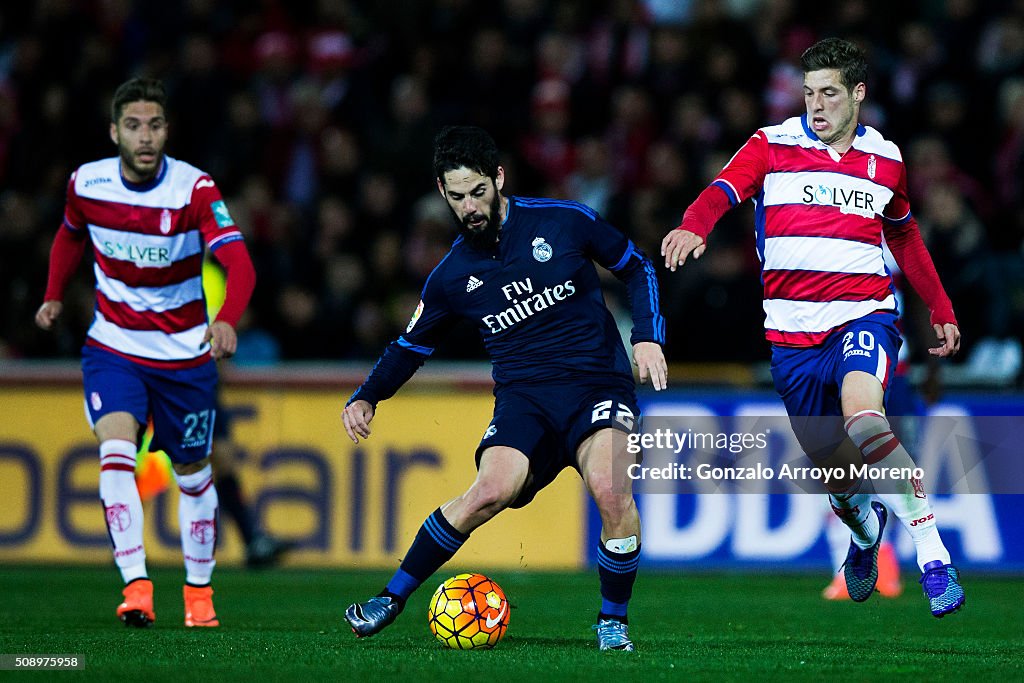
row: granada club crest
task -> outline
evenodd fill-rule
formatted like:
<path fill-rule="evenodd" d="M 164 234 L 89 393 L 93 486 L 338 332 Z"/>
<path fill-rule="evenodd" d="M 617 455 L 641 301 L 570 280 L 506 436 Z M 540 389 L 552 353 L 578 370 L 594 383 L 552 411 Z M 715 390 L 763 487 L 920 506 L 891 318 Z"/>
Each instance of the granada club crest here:
<path fill-rule="evenodd" d="M 105 506 L 106 521 L 109 529 L 113 531 L 122 532 L 126 531 L 131 525 L 132 521 L 130 512 L 126 504 L 122 503 L 115 503 L 110 506 Z"/>
<path fill-rule="evenodd" d="M 927 497 L 924 487 L 923 482 L 920 478 L 911 478 L 910 481 L 912 485 L 915 497 L 922 499 L 926 499 Z"/>
<path fill-rule="evenodd" d="M 90 395 L 90 403 L 94 411 L 99 411 L 102 407 L 102 400 L 99 393 L 93 390 Z"/>
<path fill-rule="evenodd" d="M 877 164 L 875 155 L 871 154 L 869 157 L 867 163 L 867 173 L 870 179 L 874 179 L 876 174 L 876 168 Z"/>
<path fill-rule="evenodd" d="M 171 214 L 169 210 L 165 208 L 161 213 L 160 224 L 160 229 L 161 233 L 165 234 L 169 234 L 171 230 Z"/>
<path fill-rule="evenodd" d="M 215 540 L 216 534 L 216 528 L 214 519 L 192 521 L 190 535 L 195 541 L 201 544 L 206 544 L 211 543 Z"/>

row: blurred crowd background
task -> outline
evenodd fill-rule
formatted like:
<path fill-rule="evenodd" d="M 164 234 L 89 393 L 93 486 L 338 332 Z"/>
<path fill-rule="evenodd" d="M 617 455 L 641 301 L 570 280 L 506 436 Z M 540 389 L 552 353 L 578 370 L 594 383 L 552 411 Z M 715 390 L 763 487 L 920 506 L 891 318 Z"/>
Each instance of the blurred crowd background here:
<path fill-rule="evenodd" d="M 334 0 L 287 2 L 280 0 L 35 0 L 0 8 L 0 336 L 0 358 L 76 358 L 93 310 L 90 258 L 67 296 L 64 323 L 57 335 L 40 333 L 31 322 L 44 292 L 49 248 L 61 220 L 67 178 L 79 164 L 116 153 L 108 137 L 110 96 L 131 75 L 159 76 L 168 85 L 171 134 L 168 153 L 212 173 L 247 240 L 259 275 L 254 299 L 242 324 L 239 362 L 373 359 L 406 325 L 427 274 L 448 250 L 455 228 L 431 172 L 432 137 L 446 123 L 472 123 L 489 129 L 505 153 L 506 193 L 571 198 L 591 205 L 638 243 L 658 264 L 671 362 L 767 360 L 750 203 L 728 213 L 713 234 L 705 257 L 672 275 L 661 267 L 659 242 L 698 193 L 755 130 L 803 111 L 799 54 L 815 40 L 832 35 L 854 40 L 869 52 L 871 71 L 862 119 L 901 146 L 908 165 L 914 211 L 958 315 L 965 340 L 964 360 L 980 371 L 1016 375 L 1024 320 L 1024 0 L 945 0 L 809 2 L 798 0 Z M 474 329 L 467 325 L 439 355 L 451 358 L 481 357 Z M 625 319 L 618 289 L 609 289 L 609 301 Z M 927 339 L 910 344 L 920 359 Z"/>

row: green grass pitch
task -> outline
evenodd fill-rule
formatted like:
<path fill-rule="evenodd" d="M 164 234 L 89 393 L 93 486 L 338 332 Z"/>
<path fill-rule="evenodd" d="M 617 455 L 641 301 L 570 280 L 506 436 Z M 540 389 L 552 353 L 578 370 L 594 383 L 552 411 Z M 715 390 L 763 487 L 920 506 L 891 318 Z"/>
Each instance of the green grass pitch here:
<path fill-rule="evenodd" d="M 145 630 L 126 629 L 113 616 L 121 594 L 115 568 L 0 567 L 0 653 L 85 655 L 86 669 L 70 675 L 97 680 L 200 680 L 245 680 L 255 683 L 274 680 L 467 681 L 710 680 L 1019 680 L 1024 678 L 1024 619 L 1024 582 L 1019 577 L 963 576 L 969 601 L 962 612 L 939 621 L 931 617 L 914 578 L 909 576 L 903 597 L 890 601 L 877 595 L 864 604 L 826 602 L 818 596 L 828 578 L 823 574 L 642 572 L 631 605 L 631 634 L 637 645 L 637 653 L 597 652 L 592 631 L 598 599 L 597 574 L 486 572 L 504 588 L 513 607 L 508 636 L 493 651 L 446 651 L 427 631 L 426 603 L 438 582 L 464 568 L 454 563 L 414 595 L 405 613 L 381 635 L 358 641 L 340 618 L 346 603 L 374 594 L 389 575 L 383 572 L 284 569 L 255 572 L 224 568 L 215 572 L 215 604 L 223 626 L 218 629 L 184 629 L 181 593 L 182 569 L 164 568 L 151 572 L 156 586 L 156 626 Z M 68 673 L 38 672 L 35 677 L 49 680 Z"/>

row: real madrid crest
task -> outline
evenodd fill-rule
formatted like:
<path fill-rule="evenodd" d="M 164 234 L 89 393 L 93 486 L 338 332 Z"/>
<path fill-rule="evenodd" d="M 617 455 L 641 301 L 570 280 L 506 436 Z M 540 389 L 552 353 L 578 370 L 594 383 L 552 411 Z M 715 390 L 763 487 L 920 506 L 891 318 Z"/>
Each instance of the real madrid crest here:
<path fill-rule="evenodd" d="M 532 241 L 533 249 L 533 257 L 539 262 L 547 262 L 553 255 L 553 248 L 547 243 L 543 237 L 537 237 Z"/>
<path fill-rule="evenodd" d="M 873 154 L 869 156 L 867 163 L 867 173 L 870 179 L 874 179 L 876 174 L 876 158 Z"/>

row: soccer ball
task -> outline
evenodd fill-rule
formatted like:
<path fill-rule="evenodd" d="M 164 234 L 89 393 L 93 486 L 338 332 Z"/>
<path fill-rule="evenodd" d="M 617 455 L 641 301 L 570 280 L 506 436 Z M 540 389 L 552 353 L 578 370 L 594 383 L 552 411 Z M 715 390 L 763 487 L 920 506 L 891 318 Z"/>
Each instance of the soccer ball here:
<path fill-rule="evenodd" d="M 428 622 L 430 630 L 441 643 L 452 649 L 488 649 L 494 647 L 502 638 L 506 632 L 509 620 L 509 606 L 504 593 L 497 583 L 482 574 L 474 573 L 463 573 L 448 579 L 437 588 L 430 601 L 428 611 Z"/>

